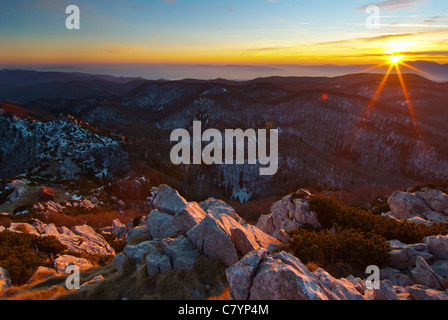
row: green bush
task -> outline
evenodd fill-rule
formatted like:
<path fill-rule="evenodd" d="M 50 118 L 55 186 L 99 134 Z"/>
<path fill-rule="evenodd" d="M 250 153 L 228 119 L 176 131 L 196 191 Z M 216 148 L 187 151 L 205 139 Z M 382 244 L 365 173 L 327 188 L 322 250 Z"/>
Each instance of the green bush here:
<path fill-rule="evenodd" d="M 290 233 L 293 240 L 291 247 L 295 256 L 299 258 L 303 263 L 315 262 L 324 267 L 341 263 L 345 263 L 359 270 L 363 270 L 370 265 L 376 265 L 382 268 L 388 266 L 390 259 L 390 244 L 381 236 L 371 233 L 365 233 L 359 230 L 353 229 L 347 229 L 339 230 L 334 233 L 329 230 L 311 231 L 303 229 L 299 229 Z"/>
<path fill-rule="evenodd" d="M 33 275 L 39 266 L 51 267 L 51 263 L 49 258 L 66 250 L 66 246 L 62 244 L 53 236 L 45 237 L 40 237 L 35 235 L 23 233 L 18 233 L 7 231 L 0 232 L 0 266 L 8 270 L 13 284 L 16 285 L 23 285 Z"/>
<path fill-rule="evenodd" d="M 428 236 L 448 233 L 448 224 L 435 224 L 431 227 L 421 224 L 417 224 L 407 221 L 400 221 L 374 214 L 370 211 L 357 207 L 351 207 L 344 204 L 332 197 L 321 195 L 312 195 L 309 200 L 310 210 L 315 211 L 323 229 L 328 229 L 334 227 L 339 227 L 343 229 L 358 229 L 363 232 L 371 232 L 381 236 L 388 240 L 398 240 L 404 243 L 417 243 L 422 242 L 424 237 Z"/>

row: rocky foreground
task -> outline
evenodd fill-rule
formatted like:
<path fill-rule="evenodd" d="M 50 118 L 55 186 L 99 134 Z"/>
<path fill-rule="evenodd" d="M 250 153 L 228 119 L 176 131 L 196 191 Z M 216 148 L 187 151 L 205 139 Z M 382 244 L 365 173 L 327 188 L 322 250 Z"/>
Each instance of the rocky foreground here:
<path fill-rule="evenodd" d="M 0 226 L 0 231 L 24 232 L 41 236 L 53 236 L 78 256 L 65 254 L 55 257 L 50 274 L 63 275 L 67 266 L 73 264 L 86 271 L 93 267 L 92 262 L 79 256 L 114 256 L 113 261 L 107 266 L 113 268 L 118 275 L 128 269 L 130 263 L 137 270 L 143 270 L 148 277 L 160 274 L 168 274 L 175 270 L 192 269 L 200 257 L 207 256 L 223 263 L 225 267 L 225 283 L 220 283 L 221 291 L 227 286 L 230 298 L 237 300 L 441 300 L 448 300 L 445 280 L 448 275 L 448 235 L 425 236 L 423 243 L 405 244 L 395 240 L 389 241 L 391 248 L 390 266 L 380 270 L 381 281 L 378 289 L 367 288 L 365 279 L 353 276 L 337 279 L 321 268 L 312 271 L 296 257 L 282 249 L 292 240 L 287 232 L 308 225 L 321 227 L 316 212 L 311 211 L 306 197 L 301 198 L 288 195 L 273 205 L 270 214 L 261 217 L 256 226 L 246 223 L 231 206 L 221 200 L 212 198 L 200 203 L 187 201 L 175 190 L 166 185 L 161 185 L 154 191 L 153 210 L 139 221 L 139 225 L 123 224 L 118 220 L 98 233 L 87 225 L 57 228 L 52 224 L 45 224 L 38 220 L 28 223 L 12 223 L 7 229 Z M 393 219 L 407 220 L 428 225 L 448 221 L 448 196 L 441 191 L 429 189 L 414 193 L 396 191 L 388 200 L 391 211 L 382 214 Z M 104 238 L 105 234 L 111 234 L 118 239 L 124 239 L 127 243 L 122 253 L 116 254 Z M 0 267 L 0 289 L 6 289 L 12 285 L 7 270 Z M 101 275 L 79 288 L 80 292 L 94 283 L 104 280 Z M 201 299 L 208 298 L 197 293 L 195 298 Z"/>

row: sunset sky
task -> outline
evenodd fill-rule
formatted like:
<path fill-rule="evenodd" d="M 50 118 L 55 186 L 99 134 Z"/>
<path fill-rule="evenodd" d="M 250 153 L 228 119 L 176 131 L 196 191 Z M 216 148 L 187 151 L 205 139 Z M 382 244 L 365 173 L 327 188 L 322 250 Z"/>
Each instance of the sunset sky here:
<path fill-rule="evenodd" d="M 0 36 L 1 42 L 0 67 L 7 65 L 36 64 L 122 63 L 227 64 L 261 65 L 270 64 L 376 64 L 384 61 L 385 56 L 400 53 L 408 60 L 429 60 L 448 64 L 448 0 L 390 0 L 386 1 L 362 0 L 151 0 L 116 1 L 112 0 L 25 0 L 1 1 L 0 3 Z M 65 25 L 66 15 L 65 8 L 72 3 L 80 7 L 81 14 L 81 30 L 66 30 Z M 368 30 L 364 24 L 368 16 L 365 11 L 365 7 L 372 4 L 379 6 L 381 13 L 379 30 Z"/>

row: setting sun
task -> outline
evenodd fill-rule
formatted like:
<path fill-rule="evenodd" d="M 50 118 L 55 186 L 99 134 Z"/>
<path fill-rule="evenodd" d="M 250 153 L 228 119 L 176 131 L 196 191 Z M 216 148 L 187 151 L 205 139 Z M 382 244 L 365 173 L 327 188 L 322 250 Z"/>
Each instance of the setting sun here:
<path fill-rule="evenodd" d="M 390 56 L 389 59 L 392 64 L 396 64 L 402 61 L 403 60 L 403 56 Z"/>

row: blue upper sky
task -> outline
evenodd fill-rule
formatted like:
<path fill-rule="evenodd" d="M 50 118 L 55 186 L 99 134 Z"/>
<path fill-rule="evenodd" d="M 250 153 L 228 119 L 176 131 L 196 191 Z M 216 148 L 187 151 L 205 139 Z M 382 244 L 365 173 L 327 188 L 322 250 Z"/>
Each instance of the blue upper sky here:
<path fill-rule="evenodd" d="M 128 1 L 90 0 L 15 0 L 0 2 L 0 37 L 2 44 L 1 64 L 36 63 L 147 63 L 242 63 L 246 64 L 279 63 L 311 64 L 316 63 L 357 63 L 378 62 L 382 55 L 400 51 L 412 57 L 448 63 L 448 0 L 388 0 L 384 1 L 348 0 L 135 0 Z M 65 28 L 66 13 L 65 8 L 71 4 L 77 5 L 81 12 L 81 30 L 69 30 Z M 368 30 L 365 25 L 367 15 L 364 8 L 372 4 L 380 8 L 380 30 Z"/>

